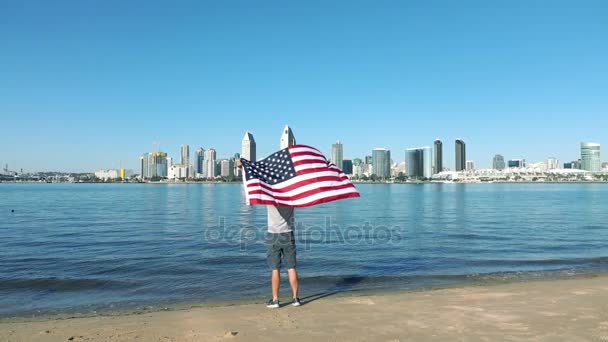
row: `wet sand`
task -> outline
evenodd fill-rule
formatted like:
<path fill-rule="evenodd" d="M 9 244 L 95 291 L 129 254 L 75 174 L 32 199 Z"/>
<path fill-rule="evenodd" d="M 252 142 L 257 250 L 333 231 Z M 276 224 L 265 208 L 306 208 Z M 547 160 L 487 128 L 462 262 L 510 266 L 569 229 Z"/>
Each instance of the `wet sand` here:
<path fill-rule="evenodd" d="M 25 322 L 0 321 L 0 341 L 312 341 L 577 341 L 608 341 L 608 276 L 602 275 L 585 278 L 537 281 L 410 292 L 389 293 L 360 296 L 325 296 L 321 294 L 308 298 L 300 308 L 285 305 L 278 309 L 267 309 L 261 304 L 207 307 L 129 315 L 62 319 L 51 317 L 43 321 Z"/>

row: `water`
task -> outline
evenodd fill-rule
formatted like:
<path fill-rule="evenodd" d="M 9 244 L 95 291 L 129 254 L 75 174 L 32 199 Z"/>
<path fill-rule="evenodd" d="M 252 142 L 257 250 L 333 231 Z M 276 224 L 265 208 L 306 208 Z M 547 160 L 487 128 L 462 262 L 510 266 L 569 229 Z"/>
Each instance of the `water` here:
<path fill-rule="evenodd" d="M 242 189 L 238 184 L 187 184 L 164 185 L 142 184 L 4 184 L 0 185 L 0 316 L 22 316 L 64 312 L 81 313 L 214 301 L 260 300 L 269 294 L 269 280 L 263 239 L 266 216 L 265 207 L 245 207 Z M 434 184 L 418 185 L 360 184 L 361 198 L 336 202 L 297 211 L 298 266 L 301 278 L 302 296 L 350 291 L 370 291 L 414 288 L 506 279 L 524 279 L 607 271 L 608 265 L 608 184 Z M 282 292 L 288 295 L 286 282 Z"/>

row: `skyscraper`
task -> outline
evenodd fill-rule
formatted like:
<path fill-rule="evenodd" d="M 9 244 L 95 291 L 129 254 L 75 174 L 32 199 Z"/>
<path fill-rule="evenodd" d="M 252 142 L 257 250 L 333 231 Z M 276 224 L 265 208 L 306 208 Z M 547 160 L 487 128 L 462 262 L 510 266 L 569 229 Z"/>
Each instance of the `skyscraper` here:
<path fill-rule="evenodd" d="M 406 157 L 407 163 L 408 177 L 419 178 L 431 178 L 433 173 L 432 149 L 429 145 L 425 147 L 411 148 L 406 149 Z"/>
<path fill-rule="evenodd" d="M 334 144 L 332 144 L 331 157 L 331 162 L 335 164 L 338 168 L 343 169 L 343 147 L 342 142 L 338 141 Z"/>
<path fill-rule="evenodd" d="M 456 140 L 455 141 L 455 170 L 458 171 L 462 171 L 466 169 L 466 147 L 465 143 L 462 139 L 458 139 Z"/>
<path fill-rule="evenodd" d="M 227 159 L 223 159 L 220 163 L 220 174 L 222 177 L 226 177 L 233 176 L 234 166 L 232 161 Z"/>
<path fill-rule="evenodd" d="M 189 145 L 185 144 L 184 144 L 182 145 L 181 146 L 181 155 L 180 164 L 184 165 L 188 165 L 189 163 Z"/>
<path fill-rule="evenodd" d="M 504 158 L 502 155 L 498 154 L 496 154 L 493 159 L 493 169 L 497 170 L 501 170 L 505 169 L 505 163 Z"/>
<path fill-rule="evenodd" d="M 377 148 L 372 151 L 372 173 L 381 178 L 390 178 L 390 171 L 391 167 L 390 160 L 391 160 L 390 155 L 390 150 L 383 148 Z"/>
<path fill-rule="evenodd" d="M 198 174 L 204 174 L 204 160 L 205 150 L 201 147 L 199 147 L 196 151 L 196 171 L 194 171 Z"/>
<path fill-rule="evenodd" d="M 281 136 L 280 143 L 280 148 L 283 149 L 296 144 L 296 140 L 294 135 L 291 129 L 288 125 L 286 125 Z"/>
<path fill-rule="evenodd" d="M 586 171 L 597 172 L 601 171 L 600 146 L 600 144 L 588 142 L 589 143 L 581 142 L 581 169 Z"/>
<path fill-rule="evenodd" d="M 256 162 L 256 143 L 253 136 L 250 132 L 246 132 L 242 142 L 241 158 L 247 159 L 247 160 Z"/>
<path fill-rule="evenodd" d="M 348 159 L 344 159 L 343 162 L 343 166 L 342 170 L 344 171 L 344 174 L 349 175 L 353 174 L 353 161 Z"/>
<path fill-rule="evenodd" d="M 206 151 L 205 152 L 204 163 L 205 167 L 205 171 L 204 173 L 206 178 L 214 178 L 217 176 L 216 169 L 216 150 L 212 148 L 211 148 Z"/>
<path fill-rule="evenodd" d="M 162 178 L 167 177 L 167 172 L 168 168 L 167 163 L 167 153 L 163 152 L 151 152 L 143 154 L 140 158 L 141 175 L 142 179 L 149 179 L 155 177 L 160 177 Z"/>
<path fill-rule="evenodd" d="M 442 142 L 439 138 L 434 141 L 433 158 L 433 173 L 436 174 L 442 172 L 443 170 Z"/>

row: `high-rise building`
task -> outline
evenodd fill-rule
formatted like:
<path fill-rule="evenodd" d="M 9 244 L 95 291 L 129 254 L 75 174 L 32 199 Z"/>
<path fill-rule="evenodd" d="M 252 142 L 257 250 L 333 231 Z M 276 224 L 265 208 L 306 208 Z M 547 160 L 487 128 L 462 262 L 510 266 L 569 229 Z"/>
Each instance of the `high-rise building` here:
<path fill-rule="evenodd" d="M 332 144 L 331 155 L 331 162 L 337 166 L 338 168 L 343 169 L 343 147 L 342 142 L 338 141 L 334 144 Z"/>
<path fill-rule="evenodd" d="M 201 147 L 199 147 L 196 151 L 196 165 L 195 169 L 197 174 L 204 174 L 204 160 L 205 150 Z"/>
<path fill-rule="evenodd" d="M 547 168 L 547 170 L 559 169 L 560 168 L 559 166 L 560 164 L 558 159 L 556 158 L 550 157 L 552 158 L 548 158 L 546 162 Z"/>
<path fill-rule="evenodd" d="M 435 174 L 439 173 L 443 171 L 443 157 L 442 153 L 443 149 L 442 142 L 439 138 L 434 141 L 433 158 L 433 173 Z"/>
<path fill-rule="evenodd" d="M 475 170 L 475 168 L 474 161 L 470 160 L 467 160 L 466 163 L 466 171 L 471 171 Z"/>
<path fill-rule="evenodd" d="M 236 161 L 238 161 L 241 159 L 241 155 L 239 153 L 235 153 L 235 154 L 231 160 L 233 167 L 233 175 L 237 177 L 241 177 L 242 175 L 241 173 L 242 169 L 238 167 Z"/>
<path fill-rule="evenodd" d="M 368 156 L 370 155 L 366 156 L 365 157 L 365 164 L 370 165 L 372 165 L 373 161 L 373 160 L 372 156 Z"/>
<path fill-rule="evenodd" d="M 456 141 L 455 139 L 455 170 L 458 171 L 462 171 L 466 169 L 466 146 L 465 142 L 461 139 L 457 139 Z"/>
<path fill-rule="evenodd" d="M 564 168 L 567 169 L 581 169 L 581 161 L 580 159 L 576 161 L 567 162 L 569 163 L 564 163 Z"/>
<path fill-rule="evenodd" d="M 390 163 L 391 159 L 390 154 L 390 150 L 383 148 L 377 148 L 372 151 L 372 173 L 381 178 L 389 178 L 390 176 L 391 165 Z"/>
<path fill-rule="evenodd" d="M 189 158 L 190 154 L 189 145 L 185 144 L 183 145 L 181 145 L 181 155 L 180 164 L 185 165 L 189 165 Z"/>
<path fill-rule="evenodd" d="M 205 171 L 204 173 L 206 178 L 215 178 L 218 174 L 216 171 L 216 150 L 212 148 L 211 148 L 206 151 L 205 152 L 204 161 L 205 167 Z"/>
<path fill-rule="evenodd" d="M 358 158 L 355 158 L 352 160 L 353 166 L 359 166 L 363 164 L 363 163 L 362 159 Z"/>
<path fill-rule="evenodd" d="M 183 144 L 182 146 L 181 144 L 180 155 L 181 153 L 180 164 L 185 167 L 186 173 L 186 178 L 190 178 L 189 169 L 190 154 L 189 145 L 185 144 Z"/>
<path fill-rule="evenodd" d="M 154 177 L 159 177 L 163 178 L 167 177 L 168 166 L 167 163 L 167 153 L 163 152 L 150 152 L 143 154 L 140 158 L 141 175 L 142 179 L 150 179 Z"/>
<path fill-rule="evenodd" d="M 608 170 L 608 162 L 604 162 L 603 164 L 602 162 L 602 170 L 604 171 Z"/>
<path fill-rule="evenodd" d="M 296 140 L 294 135 L 291 129 L 288 125 L 286 125 L 281 136 L 280 143 L 280 148 L 283 149 L 296 144 Z"/>
<path fill-rule="evenodd" d="M 433 173 L 432 148 L 428 146 L 425 147 L 411 148 L 406 149 L 406 154 L 408 177 L 417 178 L 431 178 Z"/>
<path fill-rule="evenodd" d="M 589 143 L 581 142 L 581 169 L 586 171 L 597 172 L 601 171 L 600 146 L 600 144 L 588 142 Z"/>
<path fill-rule="evenodd" d="M 504 158 L 502 155 L 498 154 L 496 154 L 493 159 L 493 169 L 497 170 L 501 170 L 505 169 L 505 163 Z"/>
<path fill-rule="evenodd" d="M 222 177 L 226 177 L 233 176 L 234 164 L 231 160 L 225 159 L 224 159 L 220 161 L 220 174 Z"/>
<path fill-rule="evenodd" d="M 256 143 L 253 136 L 250 132 L 246 132 L 244 137 L 242 141 L 241 158 L 247 159 L 247 160 L 255 162 L 257 160 L 256 157 Z"/>
<path fill-rule="evenodd" d="M 353 164 L 352 160 L 346 159 L 344 159 L 343 162 L 343 166 L 342 171 L 343 169 L 344 174 L 348 175 L 352 175 L 353 173 Z"/>

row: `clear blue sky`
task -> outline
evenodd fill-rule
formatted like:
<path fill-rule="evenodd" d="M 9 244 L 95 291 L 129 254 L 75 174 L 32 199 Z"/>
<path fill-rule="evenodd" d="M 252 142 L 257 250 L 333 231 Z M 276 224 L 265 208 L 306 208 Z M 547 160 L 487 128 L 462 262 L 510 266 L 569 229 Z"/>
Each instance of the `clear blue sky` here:
<path fill-rule="evenodd" d="M 19 1 L 1 0 L 0 9 L 0 164 L 9 163 L 10 169 L 82 171 L 118 167 L 118 159 L 137 171 L 139 155 L 152 149 L 155 142 L 177 159 L 180 144 L 217 148 L 219 156 L 230 156 L 239 150 L 245 129 L 254 132 L 260 157 L 278 148 L 280 132 L 285 123 L 291 125 L 299 142 L 316 146 L 328 153 L 333 142 L 343 140 L 345 157 L 362 157 L 376 147 L 390 147 L 394 161 L 403 161 L 406 148 L 431 144 L 437 136 L 444 140 L 445 165 L 454 167 L 454 138 L 467 140 L 467 157 L 481 167 L 489 166 L 495 153 L 536 162 L 554 155 L 563 161 L 579 158 L 579 141 L 592 141 L 604 144 L 602 159 L 608 161 L 608 1 L 197 1 Z"/>

